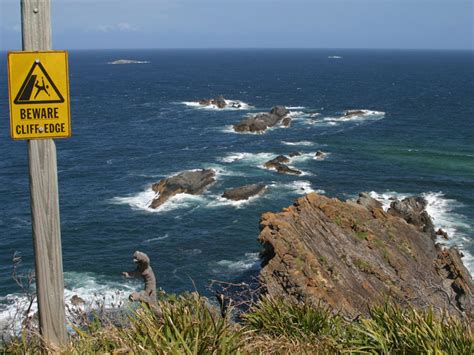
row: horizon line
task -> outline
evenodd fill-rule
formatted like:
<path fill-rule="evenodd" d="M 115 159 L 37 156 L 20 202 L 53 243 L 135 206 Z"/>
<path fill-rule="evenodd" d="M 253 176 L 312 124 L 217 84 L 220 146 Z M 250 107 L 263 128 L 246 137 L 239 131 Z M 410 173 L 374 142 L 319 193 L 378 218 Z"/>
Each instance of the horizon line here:
<path fill-rule="evenodd" d="M 71 48 L 67 49 L 63 48 L 54 48 L 50 50 L 55 50 L 84 51 L 111 51 L 115 50 L 117 51 L 122 50 L 126 51 L 133 50 L 376 50 L 385 51 L 389 50 L 398 51 L 469 51 L 474 51 L 474 48 L 406 48 L 392 47 L 382 48 L 360 47 L 134 47 L 127 48 Z M 9 49 L 1 48 L 0 52 L 17 51 L 23 51 L 20 49 Z"/>

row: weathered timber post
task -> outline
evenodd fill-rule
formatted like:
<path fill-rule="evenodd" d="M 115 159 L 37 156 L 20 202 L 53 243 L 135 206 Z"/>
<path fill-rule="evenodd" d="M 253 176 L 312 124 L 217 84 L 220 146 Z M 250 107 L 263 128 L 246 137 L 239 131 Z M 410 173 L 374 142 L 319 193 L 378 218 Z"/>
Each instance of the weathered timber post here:
<path fill-rule="evenodd" d="M 67 341 L 64 301 L 64 286 L 60 226 L 56 153 L 56 148 L 53 139 L 33 139 L 28 141 L 29 171 L 33 238 L 35 254 L 35 265 L 40 331 L 46 343 L 57 346 L 64 346 Z M 51 0 L 21 0 L 22 38 L 22 50 L 27 51 L 52 50 L 51 22 Z"/>

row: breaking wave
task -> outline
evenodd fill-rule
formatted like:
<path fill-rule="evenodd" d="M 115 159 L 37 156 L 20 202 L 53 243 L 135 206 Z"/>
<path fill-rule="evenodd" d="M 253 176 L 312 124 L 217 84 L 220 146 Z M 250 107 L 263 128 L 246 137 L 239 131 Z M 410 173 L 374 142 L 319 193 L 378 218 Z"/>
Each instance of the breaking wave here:
<path fill-rule="evenodd" d="M 183 104 L 189 107 L 198 108 L 196 109 L 218 110 L 250 110 L 255 108 L 249 104 L 239 100 L 225 100 L 226 104 L 226 107 L 222 109 L 218 108 L 217 106 L 212 104 L 206 105 L 202 105 L 197 101 L 186 101 L 180 103 Z"/>
<path fill-rule="evenodd" d="M 111 308 L 119 308 L 126 303 L 130 293 L 135 291 L 141 287 L 139 282 L 129 280 L 122 282 L 116 281 L 112 281 L 108 278 L 92 273 L 66 272 L 64 274 L 65 287 L 64 294 L 67 316 L 69 316 L 68 310 L 79 306 L 83 310 L 89 310 L 100 307 Z M 0 334 L 18 334 L 21 328 L 21 321 L 24 315 L 19 313 L 26 311 L 29 304 L 27 296 L 19 294 L 10 294 L 0 298 Z M 78 306 L 74 306 L 71 300 L 73 296 L 77 296 L 85 302 Z M 33 316 L 37 311 L 37 303 L 35 299 L 28 316 Z"/>
<path fill-rule="evenodd" d="M 463 261 L 471 274 L 474 275 L 474 256 L 467 251 L 472 248 L 474 240 L 468 236 L 472 233 L 473 228 L 468 222 L 466 217 L 456 212 L 456 210 L 464 205 L 455 200 L 447 198 L 442 192 L 427 192 L 420 195 L 427 201 L 426 210 L 432 219 L 435 229 L 441 228 L 448 233 L 449 240 L 438 240 L 444 245 L 452 246 L 456 245 L 464 254 Z M 370 195 L 382 203 L 384 210 L 388 210 L 394 199 L 402 199 L 413 195 L 404 193 L 390 192 L 379 193 L 372 191 Z"/>
<path fill-rule="evenodd" d="M 259 252 L 256 253 L 247 253 L 241 258 L 237 260 L 221 260 L 215 263 L 212 268 L 212 272 L 217 275 L 228 274 L 234 275 L 250 270 L 260 270 Z"/>
<path fill-rule="evenodd" d="M 314 142 L 306 141 L 299 141 L 295 142 L 281 141 L 282 144 L 292 146 L 314 146 L 315 144 Z"/>
<path fill-rule="evenodd" d="M 112 203 L 117 204 L 125 204 L 130 206 L 134 210 L 139 210 L 154 213 L 161 213 L 183 208 L 194 207 L 201 204 L 207 200 L 202 196 L 183 193 L 178 194 L 172 197 L 159 207 L 155 209 L 149 207 L 154 198 L 158 197 L 159 194 L 155 193 L 151 188 L 146 189 L 146 190 L 130 196 L 124 197 L 116 197 L 111 200 Z"/>

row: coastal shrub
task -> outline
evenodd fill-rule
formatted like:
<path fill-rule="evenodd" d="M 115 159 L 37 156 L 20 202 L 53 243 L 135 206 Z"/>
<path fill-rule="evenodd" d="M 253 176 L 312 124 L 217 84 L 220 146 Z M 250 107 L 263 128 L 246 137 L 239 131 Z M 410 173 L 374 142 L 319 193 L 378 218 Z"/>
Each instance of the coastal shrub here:
<path fill-rule="evenodd" d="M 431 308 L 421 311 L 411 307 L 403 308 L 387 301 L 384 305 L 370 308 L 370 317 L 361 320 L 355 327 L 358 336 L 351 341 L 352 345 L 360 351 L 374 353 L 433 354 L 474 354 L 474 340 L 472 330 L 469 323 L 447 315 L 437 317 Z"/>
<path fill-rule="evenodd" d="M 163 317 L 159 317 L 145 304 L 130 312 L 128 325 L 118 326 L 110 322 L 99 322 L 95 319 L 86 327 L 80 328 L 74 327 L 74 331 L 70 338 L 70 343 L 67 349 L 61 351 L 68 354 L 125 353 L 161 354 L 165 353 L 176 354 L 211 354 L 215 353 L 224 354 L 236 353 L 242 346 L 243 333 L 242 328 L 234 324 L 216 312 L 206 303 L 205 299 L 193 293 L 172 297 L 168 299 L 159 301 Z M 22 337 L 18 337 L 4 344 L 4 349 L 0 349 L 5 353 L 40 353 L 42 349 L 39 337 L 28 344 L 22 341 Z M 55 349 L 49 348 L 45 352 L 54 352 Z"/>
<path fill-rule="evenodd" d="M 290 338 L 313 337 L 331 337 L 338 336 L 341 330 L 342 320 L 337 314 L 333 314 L 329 309 L 321 305 L 313 306 L 309 304 L 292 302 L 279 298 L 267 297 L 262 298 L 259 303 L 254 306 L 249 313 L 243 316 L 244 322 L 246 326 L 255 331 L 261 332 L 278 337 L 282 336 Z"/>
<path fill-rule="evenodd" d="M 474 341 L 471 326 L 468 322 L 447 315 L 437 316 L 431 309 L 417 310 L 411 307 L 402 308 L 388 301 L 382 305 L 370 307 L 368 316 L 350 320 L 321 305 L 315 306 L 282 298 L 264 297 L 242 316 L 242 324 L 236 324 L 227 318 L 223 318 L 217 309 L 209 305 L 207 300 L 194 292 L 177 296 L 164 296 L 158 301 L 164 317 L 159 317 L 145 305 L 129 310 L 127 323 L 118 324 L 97 318 L 91 320 L 86 326 L 74 327 L 68 347 L 61 352 L 68 354 L 124 353 L 155 354 L 253 354 L 348 353 L 383 354 L 474 354 Z M 57 349 L 43 348 L 38 334 L 24 332 L 19 336 L 0 345 L 0 353 L 17 354 L 58 353 Z"/>

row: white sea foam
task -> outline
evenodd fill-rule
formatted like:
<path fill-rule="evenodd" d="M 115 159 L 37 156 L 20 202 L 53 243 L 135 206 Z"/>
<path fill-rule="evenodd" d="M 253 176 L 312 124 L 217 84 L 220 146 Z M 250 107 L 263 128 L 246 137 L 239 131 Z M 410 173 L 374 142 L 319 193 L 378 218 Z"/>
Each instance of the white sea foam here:
<path fill-rule="evenodd" d="M 299 155 L 292 157 L 290 157 L 290 160 L 296 162 L 296 163 L 305 161 L 310 160 L 323 160 L 330 154 L 328 153 L 323 153 L 326 155 L 323 157 L 318 157 L 316 156 L 316 152 L 309 152 L 307 153 L 303 153 Z"/>
<path fill-rule="evenodd" d="M 188 101 L 180 102 L 183 104 L 190 107 L 202 109 L 213 110 L 250 110 L 254 108 L 253 106 L 249 105 L 249 104 L 239 100 L 225 100 L 225 101 L 227 105 L 225 108 L 221 109 L 217 107 L 218 106 L 212 104 L 208 105 L 202 105 L 197 101 Z"/>
<path fill-rule="evenodd" d="M 306 141 L 299 141 L 295 142 L 281 141 L 282 144 L 292 146 L 314 146 L 315 144 L 314 142 Z"/>
<path fill-rule="evenodd" d="M 275 153 L 259 153 L 239 152 L 234 153 L 229 153 L 224 157 L 219 160 L 225 163 L 230 163 L 239 161 L 243 161 L 247 163 L 251 163 L 253 165 L 262 165 L 269 160 L 277 156 Z"/>
<path fill-rule="evenodd" d="M 259 257 L 259 253 L 246 253 L 243 257 L 237 260 L 224 260 L 218 261 L 212 270 L 214 274 L 222 275 L 223 273 L 232 274 L 238 274 L 250 270 L 258 270 L 260 267 Z"/>
<path fill-rule="evenodd" d="M 230 163 L 241 162 L 247 164 L 266 170 L 276 170 L 273 168 L 269 168 L 265 167 L 265 163 L 272 159 L 276 158 L 279 155 L 275 153 L 259 153 L 239 152 L 234 153 L 230 153 L 220 159 L 221 162 L 226 163 Z M 297 164 L 310 159 L 319 160 L 315 155 L 315 152 L 310 152 L 308 153 L 303 153 L 300 155 L 292 157 L 287 156 L 290 160 L 290 163 L 285 164 L 290 168 L 299 170 L 302 174 L 300 176 L 310 176 L 313 175 L 309 172 L 303 171 L 297 167 L 290 164 L 295 163 Z"/>
<path fill-rule="evenodd" d="M 67 317 L 71 308 L 79 307 L 83 310 L 89 310 L 103 306 L 107 308 L 116 308 L 126 303 L 130 293 L 135 291 L 140 286 L 137 282 L 129 281 L 120 282 L 116 281 L 102 281 L 99 276 L 91 273 L 65 272 L 64 278 L 66 286 L 64 290 L 64 298 L 66 305 Z M 23 315 L 18 312 L 26 312 L 28 305 L 28 300 L 25 295 L 17 294 L 11 294 L 0 298 L 0 334 L 17 334 L 21 328 L 21 322 Z M 71 299 L 74 295 L 79 297 L 86 302 L 79 306 L 73 306 Z M 37 303 L 35 299 L 28 316 L 31 316 L 37 312 Z"/>
<path fill-rule="evenodd" d="M 303 106 L 287 106 L 286 109 L 291 110 L 302 110 L 306 108 Z"/>
<path fill-rule="evenodd" d="M 207 204 L 207 207 L 213 208 L 218 207 L 226 206 L 230 206 L 234 207 L 238 209 L 242 208 L 252 203 L 266 194 L 268 191 L 255 195 L 248 198 L 249 199 L 235 201 L 227 199 L 219 195 L 214 196 L 214 200 Z"/>
<path fill-rule="evenodd" d="M 328 56 L 328 59 L 341 59 L 344 57 L 340 56 L 335 55 L 331 56 Z"/>
<path fill-rule="evenodd" d="M 158 237 L 153 238 L 145 240 L 144 243 L 150 243 L 158 241 L 164 240 L 168 238 L 169 238 L 169 234 L 167 232 L 164 236 Z"/>
<path fill-rule="evenodd" d="M 169 199 L 162 205 L 155 209 L 149 207 L 154 198 L 160 196 L 150 188 L 146 189 L 146 190 L 130 196 L 124 197 L 116 197 L 111 200 L 112 203 L 129 205 L 132 209 L 146 211 L 152 213 L 161 213 L 183 208 L 187 208 L 199 205 L 205 203 L 206 199 L 204 196 L 181 193 L 174 196 Z"/>
<path fill-rule="evenodd" d="M 151 203 L 154 199 L 159 197 L 159 193 L 154 192 L 149 186 L 146 190 L 133 195 L 122 197 L 115 197 L 109 201 L 115 204 L 128 204 L 132 209 L 145 211 L 153 213 L 160 213 L 182 208 L 187 208 L 199 206 L 207 203 L 206 195 L 195 195 L 184 193 L 180 193 L 173 196 L 160 206 L 155 209 L 149 207 Z M 217 180 L 220 175 L 228 174 L 233 175 L 233 174 L 223 168 L 212 168 L 215 173 L 215 179 Z M 200 171 L 203 169 L 190 169 L 187 171 Z M 168 176 L 175 176 L 181 172 L 177 172 L 176 173 L 172 173 Z"/>
<path fill-rule="evenodd" d="M 420 194 L 427 202 L 426 210 L 432 219 L 435 229 L 441 228 L 448 233 L 449 240 L 439 239 L 439 243 L 450 246 L 455 245 L 464 253 L 463 261 L 466 266 L 472 275 L 474 274 L 474 256 L 468 251 L 474 246 L 474 241 L 469 236 L 472 232 L 473 228 L 468 222 L 466 217 L 456 212 L 456 209 L 462 207 L 462 204 L 453 199 L 446 198 L 442 192 L 428 192 Z M 373 191 L 369 194 L 374 198 L 380 201 L 383 205 L 384 211 L 388 209 L 395 198 L 401 200 L 411 195 L 403 193 L 391 192 L 378 193 Z"/>
<path fill-rule="evenodd" d="M 325 117 L 322 121 L 329 122 L 339 122 L 358 121 L 377 120 L 381 119 L 385 117 L 385 112 L 381 111 L 375 111 L 371 110 L 361 109 L 361 114 L 350 117 L 346 117 L 342 116 L 338 117 Z"/>
<path fill-rule="evenodd" d="M 286 183 L 274 183 L 270 185 L 272 188 L 277 189 L 289 190 L 293 193 L 299 194 L 300 195 L 304 195 L 312 192 L 316 192 L 320 194 L 324 194 L 325 192 L 326 191 L 320 189 L 316 189 L 316 190 L 312 188 L 311 182 L 304 180 L 298 180 L 290 183 L 284 184 Z"/>

